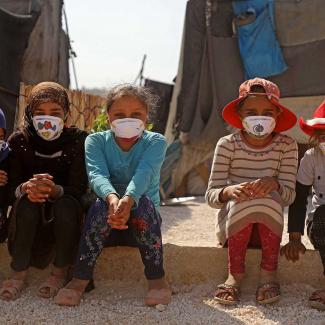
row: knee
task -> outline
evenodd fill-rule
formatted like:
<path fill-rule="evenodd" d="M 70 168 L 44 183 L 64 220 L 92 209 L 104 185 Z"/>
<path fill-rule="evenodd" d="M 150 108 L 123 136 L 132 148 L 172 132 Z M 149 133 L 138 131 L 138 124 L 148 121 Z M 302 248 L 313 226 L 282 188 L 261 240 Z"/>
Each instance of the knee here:
<path fill-rule="evenodd" d="M 38 221 L 40 217 L 40 204 L 38 203 L 31 202 L 27 197 L 23 197 L 18 204 L 16 208 L 16 214 L 17 222 L 27 222 Z"/>
<path fill-rule="evenodd" d="M 82 210 L 80 205 L 78 201 L 75 199 L 71 197 L 67 196 L 63 196 L 53 203 L 53 207 L 55 220 L 56 224 L 58 224 L 64 226 L 74 226 L 80 222 L 82 215 Z"/>
<path fill-rule="evenodd" d="M 150 198 L 145 196 L 142 196 L 139 201 L 138 206 L 136 210 L 132 211 L 131 216 L 131 220 L 140 219 L 141 219 L 145 221 L 150 224 L 156 224 L 161 225 L 161 217 L 159 213 Z"/>
<path fill-rule="evenodd" d="M 107 205 L 105 201 L 99 198 L 91 205 L 91 206 L 87 213 L 85 223 L 92 223 L 95 219 L 97 223 L 103 223 L 107 224 L 108 213 L 108 209 Z"/>

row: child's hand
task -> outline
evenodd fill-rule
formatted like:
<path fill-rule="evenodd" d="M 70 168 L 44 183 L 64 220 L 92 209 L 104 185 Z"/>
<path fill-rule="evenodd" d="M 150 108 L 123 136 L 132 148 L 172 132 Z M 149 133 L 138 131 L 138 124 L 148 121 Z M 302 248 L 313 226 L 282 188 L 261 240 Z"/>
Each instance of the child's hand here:
<path fill-rule="evenodd" d="M 27 193 L 27 196 L 30 201 L 36 203 L 42 203 L 47 201 L 50 196 L 54 193 L 56 186 L 54 182 L 52 181 L 53 177 L 51 175 L 47 174 L 35 174 L 31 179 L 22 185 L 22 188 L 23 192 Z"/>
<path fill-rule="evenodd" d="M 0 171 L 0 186 L 5 186 L 7 184 L 8 180 L 7 173 L 5 171 L 1 170 Z"/>
<path fill-rule="evenodd" d="M 107 204 L 108 208 L 108 219 L 109 221 L 109 217 L 114 215 L 114 214 L 117 210 L 119 202 L 120 201 L 116 194 L 109 194 L 106 199 Z"/>
<path fill-rule="evenodd" d="M 259 198 L 264 197 L 274 190 L 278 190 L 280 185 L 276 179 L 272 177 L 265 177 L 258 179 L 255 181 L 250 183 L 250 189 L 252 193 L 252 197 L 255 198 Z"/>
<path fill-rule="evenodd" d="M 221 194 L 221 198 L 220 198 L 222 202 L 225 202 L 229 200 L 234 200 L 237 202 L 241 202 L 245 201 L 250 200 L 251 193 L 250 188 L 250 183 L 245 182 L 247 183 L 243 183 L 235 185 L 227 186 L 223 191 Z"/>
<path fill-rule="evenodd" d="M 116 210 L 113 215 L 109 216 L 108 222 L 112 228 L 122 230 L 124 230 L 128 228 L 127 223 L 129 219 L 130 215 L 131 209 L 134 203 L 134 200 L 129 196 L 124 196 L 119 202 Z"/>
<path fill-rule="evenodd" d="M 295 262 L 299 260 L 299 253 L 304 254 L 306 250 L 306 248 L 301 242 L 301 234 L 299 233 L 290 233 L 289 237 L 289 241 L 286 245 L 282 247 L 280 252 L 281 256 L 285 255 L 286 259 L 289 261 Z"/>

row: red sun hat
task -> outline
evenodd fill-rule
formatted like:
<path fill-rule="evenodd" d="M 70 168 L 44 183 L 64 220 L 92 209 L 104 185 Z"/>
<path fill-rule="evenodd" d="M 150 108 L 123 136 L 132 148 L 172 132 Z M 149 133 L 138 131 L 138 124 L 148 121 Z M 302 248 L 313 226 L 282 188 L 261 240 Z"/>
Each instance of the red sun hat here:
<path fill-rule="evenodd" d="M 313 115 L 313 119 L 308 120 L 304 121 L 305 120 L 301 117 L 300 116 L 299 122 L 301 130 L 305 133 L 310 136 L 312 136 L 316 130 L 325 130 L 325 101 L 323 101 L 316 109 Z"/>
<path fill-rule="evenodd" d="M 239 90 L 239 97 L 226 105 L 223 110 L 222 115 L 225 121 L 230 125 L 234 127 L 239 129 L 243 129 L 242 121 L 239 115 L 237 108 L 239 102 L 246 98 L 250 95 L 264 95 L 277 107 L 281 110 L 281 113 L 276 121 L 275 132 L 282 132 L 287 130 L 293 127 L 297 123 L 297 118 L 295 114 L 285 107 L 279 103 L 280 91 L 277 85 L 270 81 L 260 78 L 255 78 L 246 81 L 240 85 Z M 262 86 L 266 93 L 256 93 L 251 91 L 252 86 Z"/>

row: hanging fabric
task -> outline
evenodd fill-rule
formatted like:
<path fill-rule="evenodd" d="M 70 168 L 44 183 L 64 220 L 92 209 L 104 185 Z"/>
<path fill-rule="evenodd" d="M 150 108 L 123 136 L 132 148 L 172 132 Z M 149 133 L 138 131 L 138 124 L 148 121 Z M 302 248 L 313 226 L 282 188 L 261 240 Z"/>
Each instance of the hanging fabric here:
<path fill-rule="evenodd" d="M 232 2 L 235 15 L 234 24 L 238 38 L 239 48 L 247 79 L 257 77 L 261 77 L 265 78 L 283 73 L 287 68 L 282 52 L 275 34 L 274 13 L 274 4 L 273 0 L 250 0 L 246 1 L 234 1 Z"/>

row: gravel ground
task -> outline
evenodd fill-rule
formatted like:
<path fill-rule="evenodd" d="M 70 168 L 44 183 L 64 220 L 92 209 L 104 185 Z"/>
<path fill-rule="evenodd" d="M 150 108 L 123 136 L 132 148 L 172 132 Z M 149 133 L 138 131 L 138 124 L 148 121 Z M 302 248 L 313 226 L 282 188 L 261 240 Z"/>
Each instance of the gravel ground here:
<path fill-rule="evenodd" d="M 224 307 L 217 304 L 211 297 L 211 291 L 215 285 L 209 284 L 184 288 L 174 294 L 172 303 L 161 312 L 156 308 L 149 308 L 144 306 L 143 299 L 145 292 L 143 287 L 135 287 L 134 283 L 129 285 L 117 283 L 111 284 L 105 282 L 105 286 L 91 293 L 87 294 L 79 307 L 58 307 L 52 302 L 35 297 L 36 286 L 30 286 L 18 301 L 0 304 L 0 324 L 13 324 L 17 325 L 28 324 L 35 324 L 39 325 L 52 324 L 172 324 L 243 324 L 258 325 L 262 324 L 269 325 L 279 324 L 294 325 L 325 325 L 325 313 L 305 307 L 308 295 L 314 288 L 306 285 L 282 286 L 283 298 L 277 305 L 265 307 L 257 306 L 252 293 L 243 293 L 241 303 L 236 307 Z"/>
<path fill-rule="evenodd" d="M 310 309 L 307 304 L 309 294 L 316 288 L 303 284 L 287 286 L 282 286 L 283 297 L 279 303 L 273 306 L 263 307 L 256 304 L 254 298 L 254 288 L 249 292 L 243 292 L 240 304 L 236 307 L 224 307 L 217 304 L 211 297 L 215 283 L 173 288 L 174 292 L 172 303 L 162 311 L 144 306 L 143 299 L 146 289 L 139 283 L 125 283 L 102 281 L 98 281 L 96 290 L 86 295 L 80 306 L 72 308 L 55 306 L 53 302 L 36 297 L 38 284 L 32 278 L 30 285 L 24 292 L 21 298 L 14 302 L 0 302 L 0 324 L 13 324 L 17 325 L 28 324 L 117 324 L 121 325 L 129 324 L 229 324 L 272 325 L 276 324 L 297 325 L 325 325 L 325 312 Z M 161 211 L 164 222 L 163 231 L 165 243 L 171 243 L 181 245 L 210 247 L 215 245 L 214 226 L 214 211 L 205 205 L 202 198 L 198 199 L 181 207 L 163 207 Z M 304 238 L 304 242 L 311 248 L 308 238 Z"/>

